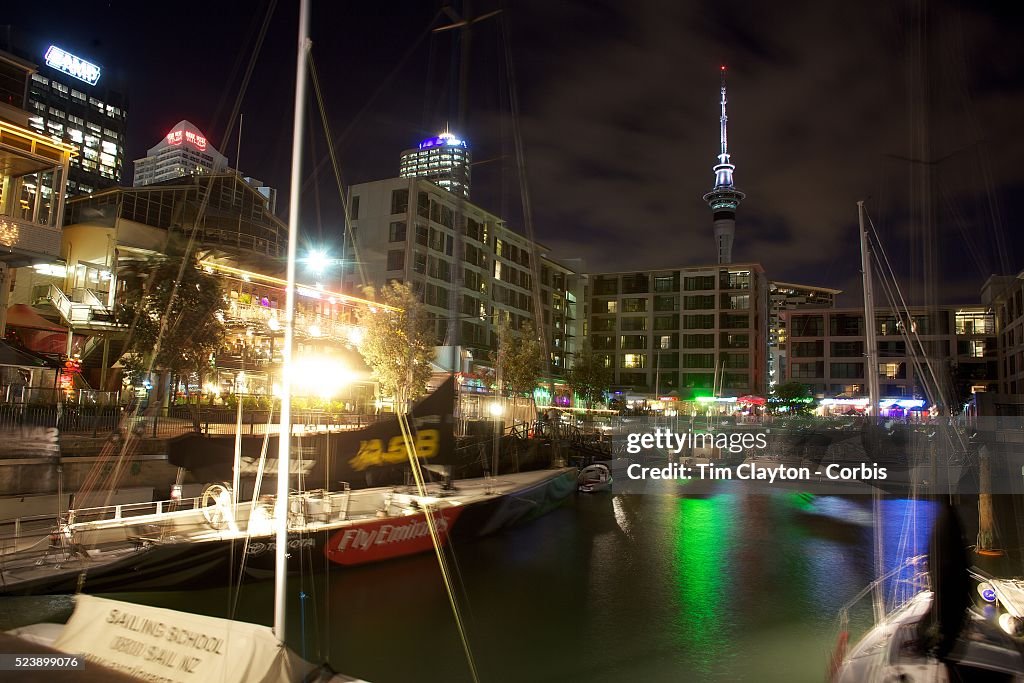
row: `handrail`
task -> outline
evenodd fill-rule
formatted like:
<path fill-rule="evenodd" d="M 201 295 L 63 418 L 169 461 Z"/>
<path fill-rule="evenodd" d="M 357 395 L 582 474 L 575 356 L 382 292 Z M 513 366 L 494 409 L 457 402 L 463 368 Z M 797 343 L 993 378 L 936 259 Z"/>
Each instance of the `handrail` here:
<path fill-rule="evenodd" d="M 48 287 L 47 294 L 47 298 L 54 306 L 65 320 L 69 322 L 72 320 L 72 302 L 60 288 L 51 283 Z"/>
<path fill-rule="evenodd" d="M 85 324 L 90 325 L 101 325 L 105 327 L 125 327 L 115 322 L 94 319 L 94 313 L 99 312 L 109 316 L 112 312 L 107 306 L 85 303 L 77 303 L 71 300 L 61 288 L 51 283 L 47 289 L 46 300 L 53 305 L 66 323 L 72 326 Z"/>
<path fill-rule="evenodd" d="M 149 515 L 160 517 L 176 512 L 201 509 L 199 503 L 200 496 L 186 499 L 154 501 L 141 503 L 132 503 L 77 509 L 72 511 L 76 520 L 70 525 L 74 528 L 82 528 L 95 523 L 107 521 L 121 521 L 126 518 L 125 511 L 140 510 L 150 506 L 154 509 Z M 67 518 L 58 519 L 57 515 L 37 515 L 0 520 L 0 527 L 13 527 L 13 533 L 0 534 L 0 555 L 7 553 L 8 543 L 13 541 L 12 549 L 16 552 L 22 539 L 43 538 L 51 533 L 54 526 Z M 39 523 L 33 529 L 33 533 L 24 533 L 26 524 L 33 522 Z M 145 516 L 146 512 L 138 515 L 128 515 L 128 517 Z M 81 517 L 94 517 L 91 519 L 81 519 Z"/>
<path fill-rule="evenodd" d="M 198 508 L 197 502 L 201 500 L 201 496 L 175 500 L 166 500 L 116 504 L 112 505 L 81 508 L 77 508 L 71 511 L 76 519 L 75 524 L 91 521 L 102 521 L 108 513 L 114 515 L 109 519 L 120 519 L 124 517 L 124 512 L 152 507 L 157 515 L 167 514 L 172 511 L 169 507 L 176 506 L 178 511 Z M 29 522 L 35 522 L 47 520 L 56 520 L 57 516 L 53 514 L 45 514 L 41 515 L 33 515 L 14 518 L 0 519 L 0 526 L 19 526 Z M 84 517 L 90 517 L 93 519 L 86 520 L 80 519 Z"/>

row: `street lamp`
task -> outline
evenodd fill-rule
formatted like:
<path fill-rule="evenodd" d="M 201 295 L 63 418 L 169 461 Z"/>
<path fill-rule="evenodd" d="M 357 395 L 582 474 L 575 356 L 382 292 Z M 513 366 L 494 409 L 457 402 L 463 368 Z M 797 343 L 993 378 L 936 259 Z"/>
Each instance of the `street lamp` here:
<path fill-rule="evenodd" d="M 308 270 L 318 277 L 322 276 L 330 269 L 336 266 L 340 266 L 344 264 L 344 259 L 331 257 L 327 249 L 315 248 L 310 250 L 302 260 Z M 341 285 L 343 288 L 343 281 Z"/>
<path fill-rule="evenodd" d="M 332 261 L 324 250 L 320 249 L 312 249 L 308 254 L 304 260 L 309 269 L 314 273 L 318 275 L 323 273 L 331 263 Z"/>

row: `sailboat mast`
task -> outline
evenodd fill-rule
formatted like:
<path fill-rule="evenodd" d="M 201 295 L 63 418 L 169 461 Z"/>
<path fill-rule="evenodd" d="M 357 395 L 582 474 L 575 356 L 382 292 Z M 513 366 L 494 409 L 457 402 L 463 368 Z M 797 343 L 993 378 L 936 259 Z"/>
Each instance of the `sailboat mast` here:
<path fill-rule="evenodd" d="M 865 229 L 864 214 L 864 201 L 857 201 L 861 252 L 864 307 L 864 325 L 866 365 L 865 370 L 869 399 L 868 413 L 872 421 L 877 421 L 879 406 L 879 378 L 876 325 L 872 285 L 872 271 L 868 235 Z"/>
<path fill-rule="evenodd" d="M 287 275 L 281 393 L 277 494 L 275 515 L 276 531 L 275 586 L 274 619 L 273 630 L 279 642 L 283 645 L 285 641 L 286 584 L 287 568 L 287 521 L 289 498 L 289 488 L 291 428 L 291 366 L 294 331 L 296 261 L 299 225 L 299 213 L 301 186 L 301 165 L 307 65 L 309 42 L 309 0 L 301 0 L 300 4 L 294 109 L 289 207 L 289 231 L 287 255 Z"/>

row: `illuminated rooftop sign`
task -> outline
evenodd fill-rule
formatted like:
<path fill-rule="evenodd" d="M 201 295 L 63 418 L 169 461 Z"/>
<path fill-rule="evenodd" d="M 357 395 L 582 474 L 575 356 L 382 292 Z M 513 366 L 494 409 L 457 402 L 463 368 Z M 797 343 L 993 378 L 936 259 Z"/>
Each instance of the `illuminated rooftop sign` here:
<path fill-rule="evenodd" d="M 45 62 L 49 66 L 85 82 L 94 86 L 99 80 L 101 73 L 100 67 L 63 50 L 55 45 L 50 45 L 45 54 Z"/>
<path fill-rule="evenodd" d="M 449 133 L 444 133 L 436 137 L 426 139 L 419 144 L 419 150 L 427 149 L 435 147 L 450 146 L 459 146 L 464 148 L 468 146 L 466 141 L 460 139 Z"/>
<path fill-rule="evenodd" d="M 169 132 L 166 136 L 167 143 L 170 145 L 180 145 L 184 141 L 189 143 L 201 151 L 205 151 L 207 147 L 207 139 L 202 135 L 190 130 L 180 128 Z"/>

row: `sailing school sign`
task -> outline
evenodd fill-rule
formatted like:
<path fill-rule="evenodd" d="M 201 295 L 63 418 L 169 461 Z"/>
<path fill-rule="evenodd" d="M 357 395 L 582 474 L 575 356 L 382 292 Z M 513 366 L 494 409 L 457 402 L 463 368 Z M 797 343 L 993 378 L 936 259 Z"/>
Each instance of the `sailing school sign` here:
<path fill-rule="evenodd" d="M 288 676 L 288 670 L 293 668 L 286 650 L 279 647 L 270 629 L 262 626 L 110 600 L 87 595 L 77 595 L 75 611 L 54 646 L 58 651 L 84 654 L 87 662 L 100 664 L 142 680 L 158 683 L 245 683 L 249 681 L 289 680 L 301 678 L 303 671 L 293 671 L 298 676 Z"/>

